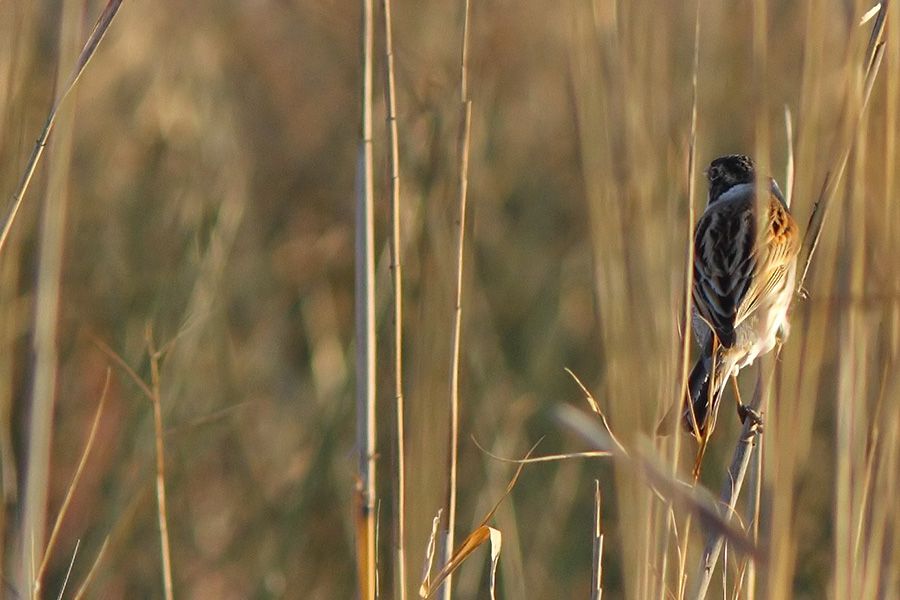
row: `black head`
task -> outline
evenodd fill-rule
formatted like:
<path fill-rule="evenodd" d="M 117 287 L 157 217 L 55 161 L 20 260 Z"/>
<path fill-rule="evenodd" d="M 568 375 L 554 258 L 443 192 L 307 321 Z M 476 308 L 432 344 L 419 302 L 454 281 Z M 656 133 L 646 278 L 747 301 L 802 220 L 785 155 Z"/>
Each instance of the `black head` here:
<path fill-rule="evenodd" d="M 752 160 L 745 155 L 735 154 L 719 157 L 711 162 L 706 172 L 709 185 L 709 203 L 713 202 L 722 194 L 737 184 L 753 183 L 755 178 L 755 166 Z"/>

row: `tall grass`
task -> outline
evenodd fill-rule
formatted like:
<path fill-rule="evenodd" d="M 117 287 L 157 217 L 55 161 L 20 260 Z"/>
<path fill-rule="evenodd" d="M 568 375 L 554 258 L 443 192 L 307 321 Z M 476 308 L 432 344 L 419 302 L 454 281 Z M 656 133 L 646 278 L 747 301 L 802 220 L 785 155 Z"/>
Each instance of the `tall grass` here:
<path fill-rule="evenodd" d="M 360 43 L 361 70 L 360 130 L 356 177 L 355 259 L 356 395 L 357 449 L 359 460 L 354 506 L 357 549 L 356 553 L 359 597 L 372 600 L 376 597 L 378 587 L 376 535 L 377 528 L 376 413 L 376 386 L 375 287 L 374 260 L 373 135 L 374 1 L 363 0 Z"/>
<path fill-rule="evenodd" d="M 889 598 L 900 595 L 900 377 L 900 262 L 897 143 L 900 138 L 900 43 L 894 3 L 888 3 L 882 60 L 863 113 L 872 18 L 860 25 L 871 4 L 830 0 L 636 3 L 595 0 L 473 4 L 466 48 L 466 91 L 460 98 L 462 2 L 426 3 L 390 0 L 391 49 L 381 3 L 126 3 L 78 83 L 67 171 L 49 150 L 36 168 L 0 256 L 0 432 L 4 595 L 29 593 L 17 574 L 31 543 L 19 537 L 29 476 L 46 487 L 47 520 L 65 510 L 40 585 L 46 596 L 65 590 L 88 597 L 163 597 L 164 587 L 157 489 L 157 441 L 165 443 L 164 485 L 173 597 L 372 598 L 414 592 L 437 510 L 446 517 L 451 428 L 447 405 L 448 370 L 458 335 L 455 547 L 476 531 L 506 488 L 516 466 L 489 456 L 519 458 L 540 438 L 536 456 L 598 450 L 606 430 L 564 368 L 584 382 L 626 453 L 528 464 L 488 524 L 503 535 L 495 590 L 498 598 L 589 598 L 656 598 L 691 598 L 697 591 L 705 545 L 726 533 L 706 597 Z M 655 425 L 681 397 L 686 366 L 696 352 L 684 322 L 690 228 L 704 207 L 703 167 L 727 151 L 754 154 L 787 190 L 804 233 L 821 225 L 821 235 L 781 353 L 763 362 L 760 400 L 768 409 L 730 526 L 715 508 L 742 429 L 726 398 L 696 486 L 690 477 L 696 446 L 685 434 L 655 437 Z M 103 7 L 0 2 L 0 187 L 7 216 L 69 60 L 59 53 L 60 31 L 87 30 Z M 488 543 L 472 551 L 453 575 L 453 598 L 487 598 L 492 577 Z M 158 381 L 157 416 L 139 383 L 115 365 L 91 452 L 80 460 L 111 359 L 95 340 L 113 349 L 142 382 Z M 68 191 L 68 213 L 57 223 L 57 270 L 48 272 L 42 210 L 58 184 Z M 31 396 L 54 390 L 50 437 L 30 440 L 27 424 Z M 468 114 L 465 244 L 460 244 L 460 121 Z M 28 444 L 47 442 L 48 470 L 43 478 L 26 460 Z M 39 370 L 31 347 L 49 331 L 57 346 Z M 368 248 L 355 258 L 356 194 L 368 202 L 358 214 Z M 595 479 L 602 495 L 602 579 L 599 575 Z M 147 358 L 147 324 L 165 350 L 165 361 Z M 744 398 L 752 398 L 759 378 L 756 366 L 738 381 Z M 58 312 L 47 312 L 45 282 L 56 272 Z M 405 447 L 396 455 L 397 405 L 402 392 Z M 355 265 L 365 274 L 357 333 Z M 402 258 L 399 316 L 390 271 Z M 572 431 L 572 422 L 597 427 L 599 438 Z M 391 193 L 402 163 L 402 205 Z M 62 127 L 49 138 L 49 149 L 66 142 Z M 364 557 L 366 576 L 356 577 L 357 555 Z M 370 67 L 360 53 L 365 30 Z"/>
<path fill-rule="evenodd" d="M 391 236 L 391 268 L 393 281 L 394 375 L 396 423 L 395 436 L 395 502 L 394 521 L 396 525 L 396 576 L 400 599 L 405 600 L 407 596 L 406 526 L 405 419 L 405 403 L 403 393 L 403 300 L 400 175 L 399 143 L 398 136 L 395 73 L 393 47 L 391 6 L 390 0 L 383 0 L 386 97 L 388 136 L 390 148 Z"/>

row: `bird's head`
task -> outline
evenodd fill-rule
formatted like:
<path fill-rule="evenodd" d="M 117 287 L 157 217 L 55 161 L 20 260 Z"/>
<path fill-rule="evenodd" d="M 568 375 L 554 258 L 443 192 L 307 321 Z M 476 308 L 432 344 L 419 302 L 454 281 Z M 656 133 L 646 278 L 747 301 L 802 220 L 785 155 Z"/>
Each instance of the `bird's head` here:
<path fill-rule="evenodd" d="M 752 160 L 744 155 L 734 154 L 717 158 L 711 162 L 706 171 L 709 187 L 709 203 L 713 202 L 724 193 L 733 187 L 740 184 L 753 183 L 755 178 L 755 166 Z"/>

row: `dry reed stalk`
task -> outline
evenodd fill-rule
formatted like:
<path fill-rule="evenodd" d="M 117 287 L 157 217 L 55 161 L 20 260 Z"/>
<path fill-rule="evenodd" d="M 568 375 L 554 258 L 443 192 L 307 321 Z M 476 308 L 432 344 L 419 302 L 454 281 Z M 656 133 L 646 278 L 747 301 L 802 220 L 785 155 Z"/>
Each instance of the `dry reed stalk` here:
<path fill-rule="evenodd" d="M 740 493 L 749 463 L 751 454 L 759 432 L 753 423 L 748 419 L 742 430 L 732 458 L 731 466 L 723 483 L 720 501 L 723 519 L 730 520 L 734 512 L 736 503 Z M 705 597 L 720 553 L 724 542 L 724 537 L 718 532 L 714 532 L 707 537 L 705 547 L 701 557 L 701 561 L 696 590 L 691 596 L 699 600 Z M 763 382 L 764 378 L 760 370 L 754 395 L 750 405 L 752 409 L 758 411 L 763 403 L 763 396 L 767 389 Z"/>
<path fill-rule="evenodd" d="M 76 542 L 74 550 L 61 587 L 60 591 L 57 597 L 57 600 L 62 600 L 63 596 L 69 580 L 80 545 L 80 538 Z M 40 596 L 34 596 L 38 598 Z"/>
<path fill-rule="evenodd" d="M 46 547 L 43 552 L 41 562 L 34 579 L 33 587 L 35 596 L 40 597 L 43 577 L 56 544 L 63 521 L 74 496 L 74 492 L 80 480 L 95 441 L 97 432 L 109 390 L 111 376 L 111 372 L 108 367 L 100 398 L 82 454 L 61 506 L 58 512 Z"/>
<path fill-rule="evenodd" d="M 762 172 L 770 172 L 768 165 L 769 154 L 768 105 L 765 94 L 765 88 L 768 53 L 766 47 L 767 36 L 765 3 L 755 5 L 754 20 L 754 63 L 757 70 L 755 83 L 762 99 L 757 103 L 756 126 L 756 151 Z M 759 543 L 759 519 L 762 500 L 762 458 L 765 437 L 760 435 L 757 441 L 759 449 L 750 468 L 750 486 L 753 493 L 747 498 L 748 511 L 753 517 L 751 528 L 754 543 Z M 789 106 L 785 105 L 784 114 L 786 141 L 788 155 L 784 178 L 785 204 L 790 208 L 794 190 L 794 170 L 793 125 Z M 747 558 L 743 566 L 735 579 L 734 594 L 738 597 L 746 576 L 747 585 L 747 599 L 752 600 L 756 595 L 756 562 L 751 558 Z M 764 414 L 768 412 L 768 394 L 766 394 L 761 409 Z M 727 568 L 727 560 L 722 567 L 723 579 Z M 735 385 L 735 395 L 739 393 L 736 380 L 733 380 Z M 765 201 L 759 193 L 756 201 Z M 727 589 L 723 583 L 723 590 Z"/>
<path fill-rule="evenodd" d="M 900 404 L 895 399 L 893 409 L 893 418 L 881 414 L 882 423 L 877 427 L 883 427 L 882 443 L 878 444 L 878 457 L 875 462 L 879 465 L 876 470 L 873 485 L 873 495 L 882 501 L 873 502 L 868 523 L 870 534 L 862 554 L 858 559 L 862 567 L 859 598 L 872 599 L 897 596 L 897 590 L 890 591 L 890 583 L 885 574 L 898 572 L 897 566 L 900 561 L 900 555 L 895 549 L 892 558 L 889 553 L 884 552 L 886 537 L 891 528 L 889 524 L 892 510 L 896 520 L 897 506 L 893 501 L 897 496 L 900 484 L 898 459 L 900 455 L 897 450 L 900 439 Z M 900 378 L 894 377 L 894 390 L 888 391 L 883 387 L 879 397 L 879 402 L 889 398 L 900 398 Z M 896 576 L 894 581 L 895 589 L 898 582 Z M 880 421 L 875 419 L 872 427 Z"/>
<path fill-rule="evenodd" d="M 470 0 L 464 0 L 463 15 L 462 45 L 460 59 L 460 86 L 461 120 L 459 133 L 458 178 L 458 211 L 456 251 L 456 288 L 452 332 L 451 369 L 450 376 L 450 420 L 448 466 L 447 513 L 447 526 L 443 548 L 443 562 L 445 566 L 454 552 L 454 534 L 456 522 L 457 484 L 459 429 L 459 391 L 460 345 L 462 322 L 462 296 L 468 180 L 468 172 L 471 126 L 471 102 L 468 97 L 468 46 L 470 10 Z M 439 593 L 442 600 L 449 600 L 452 594 L 452 572 L 444 581 Z"/>
<path fill-rule="evenodd" d="M 122 357 L 100 339 L 91 335 L 91 340 L 100 351 L 109 358 L 128 375 L 129 379 L 131 379 L 148 399 L 152 401 L 153 392 L 150 388 L 130 366 Z"/>
<path fill-rule="evenodd" d="M 151 371 L 151 383 L 149 387 L 120 355 L 98 338 L 91 336 L 94 345 L 125 372 L 151 402 L 153 411 L 155 454 L 155 485 L 157 500 L 157 518 L 160 536 L 161 569 L 162 573 L 164 593 L 166 600 L 173 600 L 173 589 L 165 481 L 165 448 L 164 444 L 165 430 L 163 424 L 161 405 L 161 391 L 159 361 L 164 353 L 156 348 L 150 325 L 145 329 L 145 339 L 147 344 Z M 171 342 L 163 347 L 172 347 Z"/>
<path fill-rule="evenodd" d="M 356 516 L 357 561 L 360 596 L 361 600 L 374 600 L 376 592 L 375 501 L 376 497 L 376 447 L 375 376 L 376 342 L 375 338 L 374 255 L 372 104 L 373 75 L 374 29 L 373 0 L 362 0 L 361 53 L 362 97 L 360 103 L 360 134 L 356 189 L 355 260 L 356 376 L 357 431 L 357 447 L 359 454 L 358 477 L 355 502 Z"/>
<path fill-rule="evenodd" d="M 92 581 L 101 562 L 104 557 L 110 541 L 110 536 L 107 535 L 91 567 L 81 585 L 74 596 L 72 600 L 81 600 L 85 596 L 87 589 Z"/>
<path fill-rule="evenodd" d="M 833 592 L 837 597 L 854 597 L 861 588 L 862 558 L 857 554 L 854 539 L 855 522 L 864 520 L 864 494 L 868 485 L 862 478 L 865 462 L 866 417 L 867 403 L 858 401 L 867 397 L 868 378 L 867 371 L 868 337 L 860 304 L 851 300 L 840 303 L 838 325 L 838 343 L 842 351 L 837 368 L 837 400 L 835 420 L 835 518 Z M 843 230 L 838 249 L 847 266 L 838 271 L 837 279 L 841 289 L 849 291 L 851 298 L 861 296 L 865 285 L 864 230 L 863 213 L 852 209 L 867 200 L 861 190 L 865 190 L 866 136 L 868 125 L 868 113 L 861 115 L 856 130 L 849 132 L 855 139 L 846 190 L 842 196 L 841 219 L 838 225 Z M 861 96 L 862 78 L 851 65 L 852 98 L 855 102 Z"/>
<path fill-rule="evenodd" d="M 392 21 L 391 0 L 382 0 L 384 18 L 387 121 L 389 147 L 391 210 L 391 270 L 393 281 L 394 369 L 396 425 L 395 515 L 396 574 L 401 600 L 405 600 L 407 596 L 406 551 L 406 494 L 405 471 L 405 412 L 403 388 L 403 328 L 402 295 L 403 291 L 402 268 L 400 169 Z"/>
<path fill-rule="evenodd" d="M 591 596 L 592 600 L 602 600 L 602 566 L 603 544 L 604 538 L 601 527 L 601 495 L 599 481 L 595 479 L 594 495 L 593 547 L 592 576 Z"/>
<path fill-rule="evenodd" d="M 151 371 L 151 400 L 153 407 L 153 412 L 156 464 L 156 477 L 157 513 L 160 536 L 160 545 L 164 591 L 166 600 L 173 600 L 173 584 L 170 543 L 168 525 L 165 479 L 164 431 L 161 404 L 161 394 L 159 361 L 162 354 L 156 349 L 151 328 L 148 324 L 146 332 Z"/>
<path fill-rule="evenodd" d="M 812 306 L 794 312 L 793 331 L 804 332 L 795 343 L 786 347 L 778 364 L 793 365 L 778 376 L 785 383 L 776 387 L 765 438 L 755 459 L 761 466 L 762 487 L 768 491 L 761 499 L 761 512 L 767 516 L 760 536 L 768 550 L 768 568 L 760 568 L 754 562 L 746 563 L 746 594 L 762 597 L 790 597 L 796 563 L 800 517 L 795 511 L 800 502 L 796 494 L 797 478 L 814 437 L 814 423 L 821 410 L 817 405 L 821 400 L 820 388 L 828 378 L 827 370 L 820 367 L 826 359 L 827 346 L 814 333 L 828 331 L 836 318 L 836 304 L 831 302 L 831 308 L 819 310 Z M 786 179 L 786 196 L 795 215 L 800 215 L 799 205 L 807 212 L 822 183 L 813 178 L 822 176 L 816 165 L 821 164 L 822 128 L 827 118 L 827 130 L 834 129 L 834 102 L 820 102 L 829 88 L 822 83 L 829 78 L 829 58 L 822 54 L 826 25 L 822 18 L 821 5 L 809 1 L 804 9 L 806 20 L 803 30 L 804 57 L 801 88 L 798 102 L 796 146 L 793 132 L 787 134 L 789 162 L 791 150 L 796 150 L 796 165 L 808 165 Z M 822 269 L 818 285 L 821 290 L 832 289 L 831 269 Z M 816 260 L 833 265 L 835 248 L 830 245 L 823 248 L 826 252 Z M 754 514 L 755 506 L 747 504 L 747 514 Z M 789 390 L 784 402 L 782 389 Z M 752 501 L 753 491 L 748 493 L 748 502 Z"/>
<path fill-rule="evenodd" d="M 788 155 L 786 163 L 785 178 L 785 204 L 790 209 L 792 204 L 795 181 L 794 135 L 793 130 L 793 118 L 789 106 L 785 104 L 784 111 L 786 142 Z"/>
<path fill-rule="evenodd" d="M 34 369 L 28 420 L 24 472 L 25 485 L 21 540 L 29 540 L 39 552 L 45 542 L 48 498 L 51 476 L 50 464 L 58 373 L 58 335 L 64 252 L 69 199 L 68 186 L 73 149 L 75 103 L 68 103 L 63 109 L 52 112 L 59 115 L 57 135 L 53 140 L 48 169 L 48 182 L 41 213 L 33 340 Z M 81 30 L 78 3 L 69 1 L 62 4 L 59 31 L 59 62 L 67 63 L 77 56 Z M 27 583 L 33 597 L 37 597 L 34 574 L 27 580 L 23 564 L 20 582 Z M 62 88 L 66 83 L 64 72 L 59 70 L 55 85 Z M 0 252 L 13 219 L 13 213 L 0 240 Z M 17 211 L 20 201 L 12 205 Z"/>
<path fill-rule="evenodd" d="M 109 0 L 95 25 L 76 62 L 75 67 L 68 80 L 62 87 L 62 93 L 57 96 L 52 105 L 43 129 L 36 143 L 21 179 L 11 199 L 9 212 L 5 220 L 0 238 L 0 254 L 3 251 L 10 231 L 19 211 L 22 202 L 36 168 L 41 158 L 61 106 L 69 94 L 73 89 L 106 33 L 123 0 Z"/>
<path fill-rule="evenodd" d="M 638 432 L 646 426 L 648 404 L 645 400 L 662 398 L 669 405 L 679 385 L 678 341 L 669 344 L 672 311 L 681 315 L 681 270 L 676 277 L 657 251 L 664 237 L 677 235 L 676 245 L 681 249 L 683 230 L 671 228 L 658 203 L 660 189 L 674 198 L 670 184 L 684 179 L 685 167 L 677 167 L 678 176 L 646 177 L 660 165 L 683 153 L 673 143 L 665 147 L 657 142 L 670 125 L 658 92 L 666 82 L 662 39 L 669 26 L 669 19 L 659 18 L 659 11 L 643 11 L 630 4 L 599 2 L 573 2 L 570 56 L 572 97 L 591 243 L 595 306 L 604 365 L 602 378 L 612 411 L 624 432 Z M 625 596 L 646 597 L 652 595 L 657 562 L 649 560 L 657 527 L 666 525 L 651 522 L 656 511 L 647 489 L 627 470 L 616 467 L 614 473 L 622 529 L 637 533 L 621 536 L 622 576 Z M 668 378 L 644 377 L 648 363 L 655 370 L 669 368 Z M 660 281 L 665 281 L 668 294 L 660 294 Z M 672 217 L 683 218 L 680 210 L 674 209 Z"/>
<path fill-rule="evenodd" d="M 748 512 L 753 515 L 751 526 L 753 542 L 759 544 L 759 527 L 761 510 L 763 469 L 765 449 L 765 436 L 759 436 L 759 451 L 753 455 L 751 465 L 751 489 L 748 495 Z M 747 592 L 747 600 L 754 600 L 756 595 L 756 562 L 748 557 L 746 570 Z M 739 579 L 738 586 L 743 585 Z"/>
<path fill-rule="evenodd" d="M 865 441 L 865 465 L 862 483 L 856 487 L 861 489 L 856 504 L 856 511 L 851 555 L 853 563 L 863 567 L 858 580 L 854 582 L 856 589 L 863 589 L 864 568 L 868 566 L 868 548 L 864 548 L 862 544 L 866 528 L 870 523 L 869 518 L 878 508 L 880 504 L 877 497 L 873 497 L 873 482 L 876 475 L 876 464 L 881 455 L 884 443 L 882 430 L 884 415 L 882 414 L 886 374 L 886 368 L 882 375 L 879 386 L 880 390 Z M 874 531 L 870 537 L 877 537 L 878 533 Z"/>
<path fill-rule="evenodd" d="M 161 559 L 164 593 L 167 600 L 172 600 L 173 590 L 171 568 L 171 559 L 166 502 L 165 475 L 164 431 L 161 408 L 161 393 L 159 361 L 163 353 L 155 347 L 151 327 L 148 325 L 145 331 L 151 370 L 151 386 L 147 385 L 122 357 L 101 340 L 91 334 L 91 339 L 98 349 L 121 368 L 151 402 L 153 409 L 155 453 L 155 486 L 157 498 L 157 518 L 160 531 Z M 97 558 L 93 569 L 102 557 L 102 553 Z M 163 347 L 172 347 L 171 342 Z"/>
<path fill-rule="evenodd" d="M 14 444 L 14 430 L 20 427 L 15 421 L 15 407 L 20 393 L 15 382 L 15 375 L 22 367 L 16 350 L 23 306 L 20 287 L 22 269 L 26 267 L 23 257 L 23 235 L 13 235 L 0 266 L 0 362 L 0 456 L 2 499 L 6 506 L 14 506 L 19 500 L 22 487 Z M 29 79 L 29 66 L 39 58 L 41 46 L 36 42 L 39 30 L 43 31 L 39 17 L 44 8 L 37 3 L 0 3 L 0 140 L 12 140 L 10 125 L 23 122 L 29 103 L 27 95 L 20 93 Z M 18 521 L 10 511 L 0 511 L 0 539 L 8 540 L 10 530 L 15 531 Z M 19 161 L 7 160 L 0 167 L 0 181 L 5 182 L 8 176 L 12 176 L 13 164 Z M 11 545 L 0 544 L 0 564 L 8 565 L 7 552 L 17 553 L 18 549 Z M 5 154 L 12 156 L 12 147 Z"/>
<path fill-rule="evenodd" d="M 829 212 L 831 199 L 835 194 L 842 178 L 851 152 L 855 146 L 855 136 L 851 135 L 844 148 L 834 169 L 830 171 L 824 187 L 810 217 L 809 222 L 800 255 L 805 257 L 801 274 L 798 280 L 797 291 L 803 294 L 803 284 L 808 274 L 811 262 L 817 248 L 825 220 Z M 884 42 L 878 42 L 871 45 L 873 54 L 866 57 L 867 62 L 861 100 L 855 120 L 852 126 L 853 131 L 857 129 L 863 118 L 884 53 Z M 870 39 L 875 40 L 880 39 L 883 31 L 884 19 L 880 17 L 876 22 Z M 882 9 L 884 13 L 887 9 L 886 2 Z"/>
<path fill-rule="evenodd" d="M 886 79 L 885 130 L 889 132 L 898 132 L 898 113 L 900 113 L 900 32 L 896 26 L 888 30 L 888 71 Z M 895 189 L 897 178 L 896 168 L 898 151 L 896 135 L 887 135 L 885 141 L 884 159 L 885 195 L 886 200 L 896 198 Z M 884 222 L 888 228 L 886 234 L 887 239 L 896 239 L 896 232 L 890 227 L 896 222 L 891 217 L 892 202 L 885 201 Z"/>
<path fill-rule="evenodd" d="M 688 393 L 688 377 L 690 353 L 690 341 L 692 334 L 692 299 L 694 252 L 695 201 L 696 191 L 695 183 L 698 118 L 698 101 L 699 55 L 701 27 L 701 14 L 700 1 L 696 0 L 695 11 L 692 73 L 691 120 L 687 172 L 688 181 L 687 254 L 684 278 L 683 330 L 681 335 L 680 376 L 675 407 L 676 432 L 681 426 L 681 406 Z M 683 534 L 678 554 L 677 599 L 683 598 L 686 588 L 686 567 L 687 555 L 692 529 L 692 514 L 687 514 L 682 528 Z M 661 571 L 659 597 L 664 598 L 666 590 L 666 563 L 668 555 L 667 549 L 671 528 L 675 525 L 674 514 L 671 519 L 667 518 L 663 549 L 663 561 Z M 673 476 L 677 473 L 681 444 L 681 436 L 676 434 L 673 438 L 673 448 L 671 464 L 671 472 Z M 697 420 L 693 416 L 693 402 L 687 402 L 688 410 L 691 410 L 695 433 L 699 437 L 696 425 Z"/>
<path fill-rule="evenodd" d="M 880 324 L 881 352 L 890 358 L 883 363 L 881 381 L 875 414 L 871 420 L 874 435 L 877 430 L 877 448 L 869 448 L 875 464 L 871 494 L 873 501 L 867 526 L 868 538 L 861 543 L 864 547 L 862 556 L 863 576 L 859 598 L 899 597 L 900 593 L 900 528 L 895 525 L 900 521 L 900 511 L 895 500 L 900 494 L 900 396 L 900 380 L 896 368 L 898 352 L 900 348 L 900 307 L 895 300 L 891 308 L 885 306 L 884 319 Z M 878 253 L 882 256 L 897 256 L 900 251 L 897 241 L 898 206 L 896 202 L 897 194 L 897 158 L 896 135 L 887 135 L 882 166 L 884 183 L 882 223 L 886 226 Z M 896 26 L 887 30 L 886 80 L 884 103 L 886 131 L 896 134 L 900 109 L 900 32 Z M 891 261 L 890 271 L 886 276 L 887 281 L 900 281 L 897 261 Z M 890 539 L 891 519 L 895 523 L 893 530 L 894 538 Z"/>
<path fill-rule="evenodd" d="M 767 2 L 753 2 L 752 27 L 752 93 L 753 103 L 752 114 L 754 125 L 754 160 L 757 165 L 758 173 L 766 174 L 771 173 L 770 164 L 770 143 L 768 97 L 767 93 L 768 77 L 768 17 Z M 756 187 L 757 218 L 762 219 L 765 212 L 762 208 L 768 200 L 769 194 L 765 184 Z"/>
<path fill-rule="evenodd" d="M 112 357 L 141 388 L 151 401 L 153 413 L 155 458 L 155 486 L 157 502 L 157 519 L 160 536 L 160 551 L 164 596 L 168 600 L 174 599 L 170 538 L 169 534 L 165 474 L 165 447 L 164 443 L 165 431 L 162 414 L 161 401 L 161 383 L 159 362 L 164 352 L 156 348 L 151 327 L 148 325 L 145 333 L 151 372 L 151 383 L 148 387 L 119 355 L 97 340 L 100 349 Z"/>
<path fill-rule="evenodd" d="M 689 542 L 693 524 L 693 514 L 688 514 L 685 518 L 685 522 L 683 528 L 684 532 L 678 554 L 679 564 L 676 599 L 683 600 L 687 591 L 687 584 L 688 580 L 687 571 L 687 565 Z"/>
<path fill-rule="evenodd" d="M 687 169 L 687 200 L 688 208 L 687 231 L 687 260 L 685 264 L 684 285 L 683 325 L 680 361 L 680 370 L 674 419 L 679 420 L 679 410 L 688 392 L 688 380 L 690 349 L 690 341 L 692 334 L 692 292 L 693 284 L 695 203 L 696 189 L 695 181 L 696 161 L 696 147 L 698 87 L 700 23 L 700 4 L 698 0 L 695 9 L 692 79 L 691 119 Z M 695 435 L 699 440 L 700 436 L 693 412 L 693 402 L 688 402 Z M 673 470 L 677 462 L 677 456 L 673 456 Z M 676 428 L 680 425 L 676 421 Z"/>

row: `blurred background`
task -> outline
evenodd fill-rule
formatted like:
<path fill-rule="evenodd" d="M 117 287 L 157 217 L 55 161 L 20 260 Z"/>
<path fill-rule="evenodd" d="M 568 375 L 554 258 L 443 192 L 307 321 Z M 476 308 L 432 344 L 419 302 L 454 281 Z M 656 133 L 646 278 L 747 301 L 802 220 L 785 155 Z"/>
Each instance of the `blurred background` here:
<path fill-rule="evenodd" d="M 2 451 L 4 596 L 24 598 L 21 575 L 45 542 L 21 534 L 29 416 L 39 397 L 54 397 L 47 510 L 52 525 L 81 456 L 109 367 L 113 374 L 95 445 L 62 527 L 44 584 L 55 597 L 80 539 L 66 594 L 83 583 L 107 535 L 110 541 L 85 594 L 99 598 L 162 598 L 152 405 L 139 386 L 100 347 L 106 345 L 150 385 L 149 337 L 158 348 L 174 590 L 183 598 L 355 598 L 354 493 L 357 462 L 354 393 L 354 189 L 360 113 L 360 3 L 298 0 L 159 2 L 127 0 L 63 112 L 0 261 L 0 447 Z M 687 481 L 694 448 L 685 437 L 653 438 L 657 420 L 677 398 L 689 211 L 688 184 L 695 4 L 675 2 L 487 0 L 472 2 L 469 89 L 473 105 L 463 303 L 458 540 L 477 524 L 506 486 L 514 467 L 487 457 L 472 440 L 500 456 L 520 456 L 543 435 L 538 454 L 591 449 L 553 416 L 563 403 L 586 408 L 567 366 L 589 386 L 624 444 L 653 450 Z M 900 139 L 900 35 L 889 13 L 883 62 L 865 119 L 857 123 L 870 24 L 858 23 L 872 3 L 830 0 L 701 2 L 694 210 L 706 204 L 702 168 L 721 153 L 750 153 L 788 189 L 786 107 L 793 127 L 793 211 L 803 230 L 829 172 L 833 176 L 843 149 L 853 146 L 781 361 L 767 412 L 761 535 L 771 560 L 758 568 L 758 597 L 897 597 L 900 568 L 900 509 L 896 503 L 900 457 L 900 263 L 897 144 Z M 416 593 L 433 516 L 444 502 L 455 247 L 462 2 L 393 2 L 403 227 L 409 590 Z M 677 542 L 668 528 L 687 514 L 659 503 L 639 476 L 600 460 L 529 465 L 493 521 L 504 535 L 498 593 L 508 599 L 590 597 L 593 482 L 599 478 L 604 500 L 604 590 L 609 598 L 677 597 Z M 0 190 L 7 199 L 15 189 L 53 99 L 104 4 L 95 0 L 0 2 Z M 375 192 L 381 598 L 396 597 L 392 560 L 393 380 L 382 12 L 376 9 Z M 739 429 L 727 396 L 701 481 L 717 493 Z M 470 558 L 455 577 L 456 598 L 487 598 L 487 553 Z M 685 571 L 692 578 L 703 535 L 695 524 Z M 742 559 L 729 552 L 726 590 L 731 590 Z M 745 397 L 752 395 L 755 368 L 740 378 Z"/>

